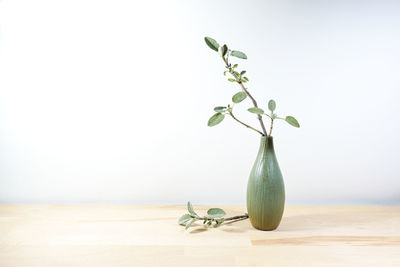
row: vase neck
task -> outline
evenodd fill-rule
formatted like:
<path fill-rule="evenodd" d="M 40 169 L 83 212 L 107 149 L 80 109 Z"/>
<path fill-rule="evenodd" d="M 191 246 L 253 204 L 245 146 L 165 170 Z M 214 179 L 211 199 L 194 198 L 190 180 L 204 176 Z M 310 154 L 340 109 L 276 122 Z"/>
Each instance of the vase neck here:
<path fill-rule="evenodd" d="M 260 145 L 258 153 L 258 157 L 264 157 L 267 155 L 269 155 L 275 158 L 275 155 L 273 141 L 273 137 L 271 136 L 262 136 L 260 141 Z"/>

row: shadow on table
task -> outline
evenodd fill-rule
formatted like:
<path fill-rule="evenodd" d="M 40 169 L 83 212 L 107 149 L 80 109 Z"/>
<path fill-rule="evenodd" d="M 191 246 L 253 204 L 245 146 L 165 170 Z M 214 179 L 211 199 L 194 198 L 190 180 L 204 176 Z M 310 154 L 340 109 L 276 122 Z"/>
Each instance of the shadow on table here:
<path fill-rule="evenodd" d="M 251 225 L 248 219 L 241 219 L 239 220 L 231 221 L 223 223 L 222 225 L 217 228 L 219 230 L 225 232 L 239 233 L 246 232 L 251 229 Z M 203 225 L 197 224 L 192 225 L 196 227 L 196 228 L 189 232 L 192 234 L 200 233 L 204 232 L 208 230 L 214 230 L 214 227 L 210 226 L 210 227 Z"/>

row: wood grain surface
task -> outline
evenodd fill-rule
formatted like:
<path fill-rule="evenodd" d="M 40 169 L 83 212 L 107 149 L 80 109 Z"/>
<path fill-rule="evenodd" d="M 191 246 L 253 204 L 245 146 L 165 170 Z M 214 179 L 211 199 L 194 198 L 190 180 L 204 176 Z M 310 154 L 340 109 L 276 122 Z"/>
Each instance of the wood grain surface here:
<path fill-rule="evenodd" d="M 85 205 L 4 205 L 0 206 L 0 267 L 97 266 L 254 266 L 400 266 L 400 207 L 384 207 L 380 206 L 368 207 L 286 207 L 283 219 L 279 228 L 271 232 L 255 230 L 248 220 L 224 224 L 219 228 L 206 228 L 199 222 L 188 231 L 177 224 L 177 218 L 185 212 L 185 206 Z M 245 213 L 245 207 L 237 206 L 225 206 L 228 216 Z M 209 207 L 196 207 L 198 211 L 205 212 Z"/>

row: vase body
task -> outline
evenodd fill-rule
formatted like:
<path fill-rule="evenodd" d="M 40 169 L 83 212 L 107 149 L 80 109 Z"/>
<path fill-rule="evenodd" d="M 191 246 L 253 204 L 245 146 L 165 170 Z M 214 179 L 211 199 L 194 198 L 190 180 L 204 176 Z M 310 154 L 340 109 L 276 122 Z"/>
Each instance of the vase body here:
<path fill-rule="evenodd" d="M 250 174 L 247 189 L 247 207 L 249 218 L 254 228 L 261 230 L 273 230 L 277 228 L 280 223 L 283 214 L 285 201 L 285 192 L 283 179 L 275 154 L 272 137 L 262 136 L 258 154 Z"/>

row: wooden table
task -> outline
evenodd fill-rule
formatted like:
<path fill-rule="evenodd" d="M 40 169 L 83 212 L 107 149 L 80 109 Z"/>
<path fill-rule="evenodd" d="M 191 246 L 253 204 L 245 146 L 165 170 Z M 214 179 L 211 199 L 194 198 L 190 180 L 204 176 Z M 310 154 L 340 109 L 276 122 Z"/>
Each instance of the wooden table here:
<path fill-rule="evenodd" d="M 24 266 L 28 267 L 91 266 L 99 267 L 104 266 L 132 267 L 141 266 L 216 266 L 379 266 L 400 266 L 400 207 L 287 207 L 281 225 L 276 231 L 266 232 L 255 230 L 248 220 L 223 225 L 219 228 L 205 228 L 200 222 L 188 231 L 177 224 L 177 218 L 185 212 L 185 207 L 181 206 L 84 205 L 4 205 L 0 206 L 0 267 Z M 229 216 L 245 213 L 245 208 L 237 206 L 224 206 Z M 202 212 L 209 207 L 195 207 Z"/>

